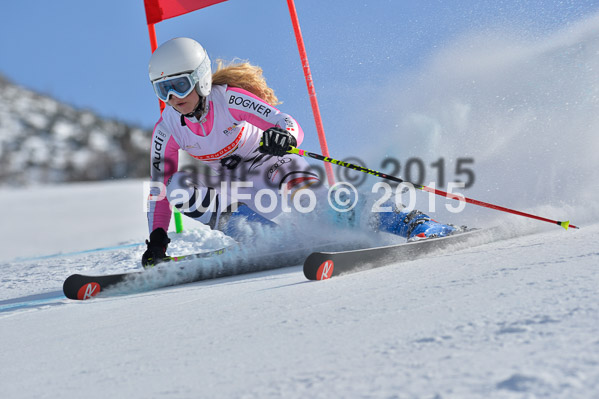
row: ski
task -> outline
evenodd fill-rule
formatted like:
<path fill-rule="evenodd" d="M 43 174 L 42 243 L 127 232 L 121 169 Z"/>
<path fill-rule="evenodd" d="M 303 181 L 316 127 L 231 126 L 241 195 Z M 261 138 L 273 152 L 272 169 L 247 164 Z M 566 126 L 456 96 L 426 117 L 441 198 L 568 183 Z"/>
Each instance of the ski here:
<path fill-rule="evenodd" d="M 145 271 L 135 271 L 133 272 L 121 273 L 106 275 L 93 276 L 78 274 L 74 274 L 67 277 L 63 284 L 63 292 L 67 298 L 71 299 L 82 300 L 90 299 L 101 291 L 128 280 L 133 280 L 137 277 L 141 276 Z M 232 247 L 225 247 L 214 250 L 180 256 L 169 256 L 162 260 L 161 264 L 163 268 L 165 263 L 179 262 L 188 260 L 215 257 L 230 251 Z M 153 265 L 149 268 L 157 267 Z"/>
<path fill-rule="evenodd" d="M 450 248 L 457 244 L 480 245 L 492 241 L 492 234 L 486 230 L 472 230 L 440 238 L 435 238 L 394 245 L 338 252 L 315 252 L 309 255 L 304 262 L 303 272 L 308 280 L 324 280 L 338 275 L 381 267 L 389 264 L 408 261 L 428 256 L 435 252 Z"/>
<path fill-rule="evenodd" d="M 164 262 L 146 270 L 138 270 L 129 272 L 105 275 L 95 275 L 73 274 L 66 278 L 63 285 L 63 292 L 67 298 L 75 300 L 87 300 L 106 290 L 110 289 L 117 293 L 127 293 L 142 292 L 163 287 L 275 269 L 303 264 L 304 275 L 311 280 L 323 280 L 342 274 L 375 268 L 389 264 L 407 261 L 425 257 L 458 244 L 464 244 L 468 246 L 484 244 L 493 240 L 489 230 L 473 230 L 445 237 L 387 246 L 336 252 L 322 252 L 349 246 L 338 243 L 327 243 L 320 246 L 317 253 L 308 248 L 302 248 L 294 250 L 284 250 L 260 255 L 244 253 L 241 247 L 229 247 L 201 253 L 167 258 Z M 181 262 L 201 258 L 201 265 L 196 262 Z"/>
<path fill-rule="evenodd" d="M 141 292 L 164 287 L 244 274 L 292 266 L 301 265 L 306 257 L 312 252 L 314 248 L 300 248 L 292 250 L 283 250 L 263 254 L 249 253 L 240 246 L 234 246 L 201 253 L 167 258 L 164 262 L 148 269 L 107 275 L 94 275 L 74 274 L 67 277 L 63 284 L 63 292 L 67 298 L 75 300 L 87 300 L 108 289 L 117 293 L 128 293 Z M 344 246 L 338 243 L 326 243 L 318 246 L 318 250 L 337 249 Z M 202 262 L 181 262 L 201 258 Z"/>

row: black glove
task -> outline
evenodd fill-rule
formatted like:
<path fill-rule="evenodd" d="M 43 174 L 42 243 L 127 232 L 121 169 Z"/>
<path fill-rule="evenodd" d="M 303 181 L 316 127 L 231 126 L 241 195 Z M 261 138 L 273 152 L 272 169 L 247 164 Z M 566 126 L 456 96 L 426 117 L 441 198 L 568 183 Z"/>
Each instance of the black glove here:
<path fill-rule="evenodd" d="M 263 153 L 278 156 L 284 156 L 290 148 L 297 146 L 297 139 L 287 131 L 279 127 L 272 127 L 263 132 L 262 141 L 259 150 Z"/>
<path fill-rule="evenodd" d="M 147 248 L 142 257 L 142 266 L 145 268 L 153 266 L 161 262 L 166 256 L 166 251 L 170 240 L 165 230 L 161 228 L 158 228 L 150 234 L 150 239 L 146 240 Z"/>

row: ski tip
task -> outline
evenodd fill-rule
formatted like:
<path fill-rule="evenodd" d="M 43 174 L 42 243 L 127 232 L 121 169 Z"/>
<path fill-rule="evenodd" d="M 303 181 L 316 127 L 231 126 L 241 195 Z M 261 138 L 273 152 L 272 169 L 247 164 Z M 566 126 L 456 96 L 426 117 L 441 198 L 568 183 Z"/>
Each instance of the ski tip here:
<path fill-rule="evenodd" d="M 81 282 L 81 280 L 84 276 L 77 274 L 75 274 L 68 277 L 63 284 L 63 292 L 66 297 L 70 299 L 77 300 L 85 300 L 90 299 L 98 294 L 102 289 L 101 285 L 97 282 L 93 281 L 85 282 Z"/>
<path fill-rule="evenodd" d="M 324 280 L 328 279 L 333 276 L 332 275 L 334 270 L 334 262 L 331 260 L 326 260 L 326 261 L 322 263 L 319 267 L 317 271 L 316 278 L 318 280 Z"/>
<path fill-rule="evenodd" d="M 98 294 L 101 290 L 101 285 L 96 282 L 91 282 L 86 284 L 81 287 L 80 288 L 77 293 L 77 299 L 80 300 L 85 300 L 90 299 Z"/>
<path fill-rule="evenodd" d="M 333 274 L 335 266 L 333 261 L 328 254 L 319 252 L 314 252 L 307 257 L 304 262 L 304 267 L 303 269 L 305 277 L 310 280 L 325 280 L 331 278 Z"/>

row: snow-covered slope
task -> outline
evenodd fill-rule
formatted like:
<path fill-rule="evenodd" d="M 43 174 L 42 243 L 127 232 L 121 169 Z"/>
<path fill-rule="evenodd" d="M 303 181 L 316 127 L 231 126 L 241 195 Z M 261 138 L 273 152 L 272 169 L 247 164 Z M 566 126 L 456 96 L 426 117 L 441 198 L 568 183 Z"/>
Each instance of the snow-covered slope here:
<path fill-rule="evenodd" d="M 129 247 L 42 259 L 7 261 L 0 266 L 0 330 L 2 344 L 0 397 L 19 398 L 68 396 L 149 398 L 230 397 L 262 398 L 269 397 L 391 397 L 406 398 L 523 397 L 594 398 L 599 390 L 599 250 L 599 223 L 573 232 L 550 226 L 547 230 L 448 254 L 340 277 L 324 282 L 306 282 L 299 266 L 276 271 L 203 282 L 124 296 L 105 296 L 81 303 L 63 299 L 60 289 L 64 277 L 78 270 L 99 273 L 137 269 L 143 247 L 134 243 L 145 236 L 144 226 L 128 229 L 123 226 L 143 217 L 124 206 L 96 207 L 94 213 L 79 213 L 77 218 L 65 216 L 77 211 L 69 201 L 53 201 L 51 211 L 31 226 L 29 238 L 11 241 L 22 255 L 28 255 L 27 245 L 64 252 L 77 250 L 93 241 L 104 245 L 133 244 Z M 120 195 L 122 203 L 138 203 L 135 181 L 126 183 L 75 185 L 60 188 L 65 198 L 76 199 L 85 191 L 89 197 Z M 224 238 L 220 234 L 189 226 L 184 236 L 174 236 L 174 251 L 218 247 Z M 52 195 L 47 189 L 13 191 L 12 204 L 31 197 Z M 54 238 L 42 224 L 63 225 Z M 127 222 L 114 228 L 99 224 L 100 219 Z"/>

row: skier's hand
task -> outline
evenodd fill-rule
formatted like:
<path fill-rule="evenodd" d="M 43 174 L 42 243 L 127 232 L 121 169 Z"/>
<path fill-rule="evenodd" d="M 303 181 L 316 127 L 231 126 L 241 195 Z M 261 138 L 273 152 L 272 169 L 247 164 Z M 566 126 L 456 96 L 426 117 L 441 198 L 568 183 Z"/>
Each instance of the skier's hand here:
<path fill-rule="evenodd" d="M 161 262 L 166 256 L 166 252 L 168 245 L 170 241 L 167 234 L 163 228 L 159 228 L 150 233 L 150 239 L 146 240 L 147 248 L 142 257 L 142 265 L 144 268 L 151 267 Z"/>
<path fill-rule="evenodd" d="M 272 127 L 263 132 L 261 144 L 259 148 L 260 152 L 271 155 L 281 156 L 285 155 L 290 148 L 297 146 L 297 139 L 287 131 L 279 127 Z"/>

